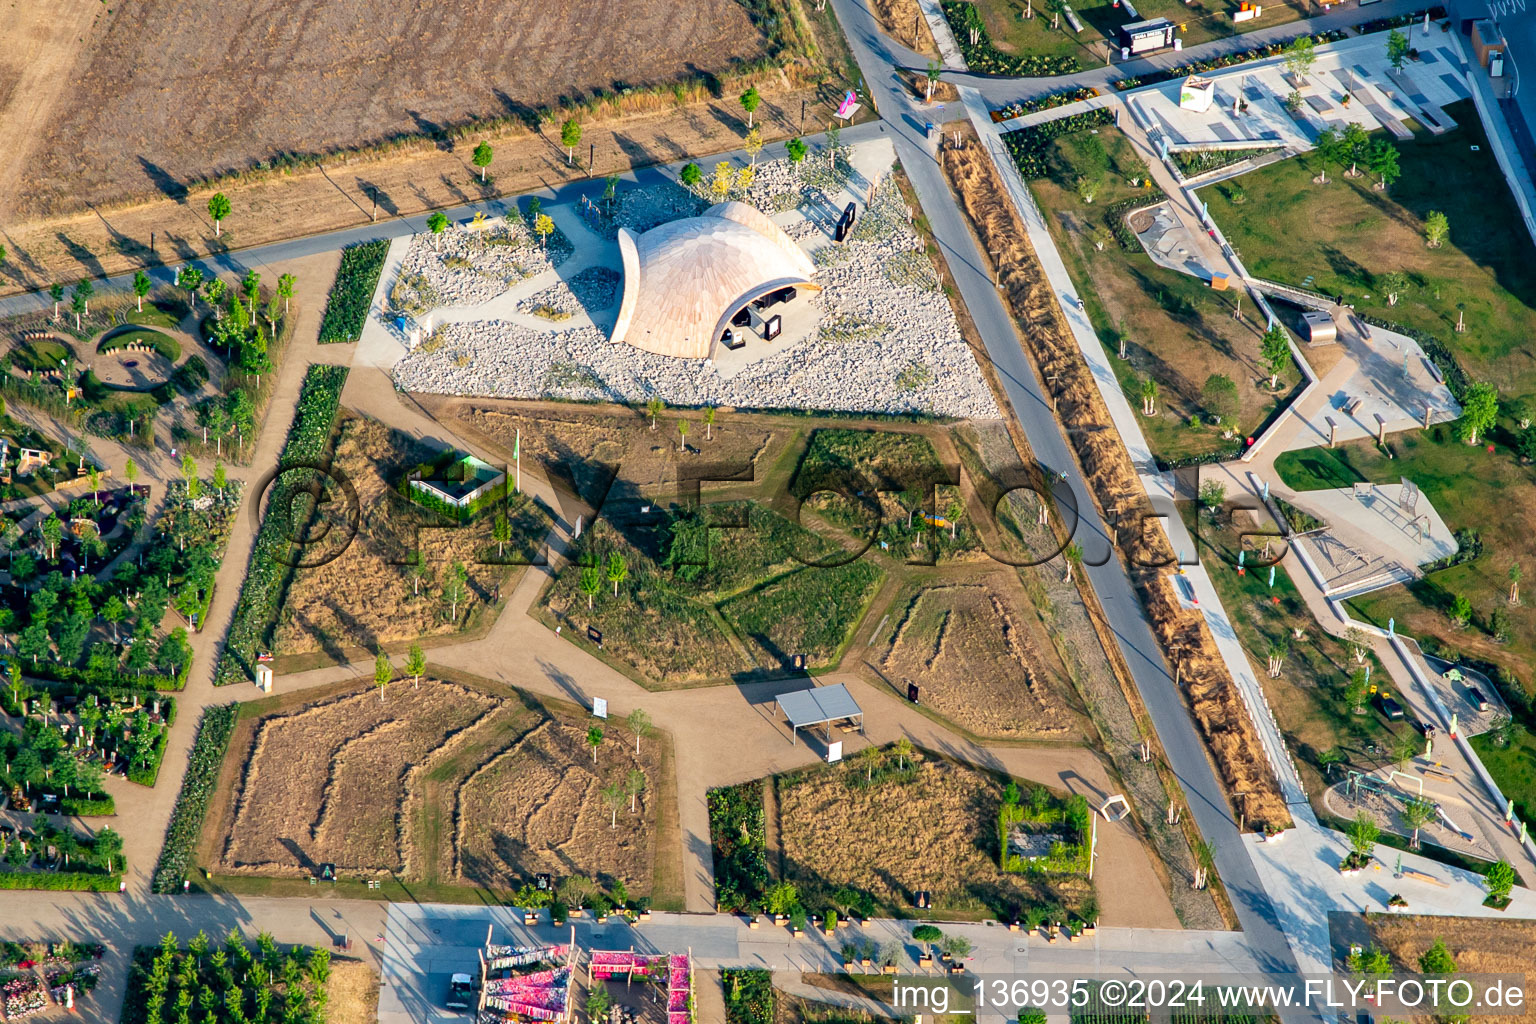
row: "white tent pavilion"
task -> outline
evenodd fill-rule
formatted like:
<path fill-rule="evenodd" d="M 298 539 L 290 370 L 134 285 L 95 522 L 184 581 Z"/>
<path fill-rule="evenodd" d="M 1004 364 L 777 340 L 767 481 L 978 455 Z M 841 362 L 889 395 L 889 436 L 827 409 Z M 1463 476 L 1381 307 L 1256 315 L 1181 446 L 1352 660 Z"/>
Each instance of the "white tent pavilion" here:
<path fill-rule="evenodd" d="M 856 720 L 861 734 L 863 733 L 863 711 L 843 684 L 838 684 L 779 694 L 775 699 L 776 716 L 779 711 L 783 712 L 791 727 L 791 743 L 795 743 L 795 734 L 798 729 L 826 725 L 827 741 L 831 743 L 831 723 L 842 720 Z"/>

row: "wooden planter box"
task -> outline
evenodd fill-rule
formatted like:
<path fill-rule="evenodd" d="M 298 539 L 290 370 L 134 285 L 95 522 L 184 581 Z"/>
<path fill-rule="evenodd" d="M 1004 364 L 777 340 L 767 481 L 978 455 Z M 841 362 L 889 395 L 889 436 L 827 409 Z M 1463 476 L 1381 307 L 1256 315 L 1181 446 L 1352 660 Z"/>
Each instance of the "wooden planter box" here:
<path fill-rule="evenodd" d="M 525 914 L 525 925 L 531 926 L 539 923 L 540 918 L 538 912 L 529 912 Z"/>
<path fill-rule="evenodd" d="M 871 958 L 863 958 L 860 962 L 862 968 L 866 971 L 870 970 L 873 966 Z"/>
<path fill-rule="evenodd" d="M 925 969 L 931 968 L 933 965 L 933 957 L 925 954 L 919 958 L 919 966 Z"/>
<path fill-rule="evenodd" d="M 749 929 L 755 930 L 759 929 L 760 925 L 759 919 L 755 916 L 753 916 L 747 919 L 747 925 Z"/>
<path fill-rule="evenodd" d="M 881 970 L 881 974 L 894 974 L 898 973 L 899 968 L 895 965 L 884 965 Z"/>

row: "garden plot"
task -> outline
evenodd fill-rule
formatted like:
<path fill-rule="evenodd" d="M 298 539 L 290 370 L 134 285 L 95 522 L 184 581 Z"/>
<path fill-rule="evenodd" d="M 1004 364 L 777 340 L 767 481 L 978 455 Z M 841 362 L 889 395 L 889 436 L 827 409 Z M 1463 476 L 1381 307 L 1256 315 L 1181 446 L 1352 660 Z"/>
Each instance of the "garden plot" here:
<path fill-rule="evenodd" d="M 868 763 L 854 761 L 780 776 L 777 781 L 778 829 L 786 878 L 797 883 L 803 903 L 814 907 L 841 889 L 865 890 L 884 908 L 910 908 L 913 892 L 931 892 L 935 909 L 945 914 L 1022 914 L 1031 908 L 1054 907 L 1092 917 L 1092 885 L 1080 874 L 1006 873 L 999 865 L 999 817 L 1005 797 L 1005 782 L 988 773 L 921 752 L 888 751 Z"/>
<path fill-rule="evenodd" d="M 469 776 L 460 788 L 455 809 L 455 875 L 459 880 L 495 888 L 511 888 L 540 872 L 616 879 L 637 896 L 650 891 L 655 851 L 655 830 L 647 825 L 655 816 L 657 795 L 650 790 L 660 777 L 661 746 L 654 742 L 641 744 L 641 756 L 635 757 L 635 746 L 621 737 L 600 746 L 595 760 L 588 745 L 587 724 L 546 719 Z M 632 806 L 625 787 L 634 772 L 642 775 Z M 616 786 L 621 788 L 614 805 L 608 803 L 604 791 Z"/>
<path fill-rule="evenodd" d="M 608 342 L 605 332 L 588 325 L 566 328 L 501 320 L 460 321 L 442 327 L 440 339 L 407 355 L 394 369 L 397 385 L 411 392 L 640 403 L 655 395 L 670 404 L 904 413 L 921 412 L 964 418 L 997 418 L 998 409 L 922 250 L 922 240 L 908 222 L 908 209 L 892 176 L 886 174 L 849 241 L 838 247 L 826 241 L 849 170 L 844 160 L 836 173 L 818 158 L 796 166 L 784 161 L 759 165 L 750 186 L 730 188 L 723 196 L 753 203 L 778 220 L 815 255 L 823 291 L 804 300 L 798 315 L 816 318 L 806 335 L 727 377 L 708 359 L 675 359 Z M 621 224 L 638 230 L 698 212 L 703 201 L 671 184 L 622 192 L 608 227 Z M 528 305 L 565 309 L 558 294 Z"/>
<path fill-rule="evenodd" d="M 266 718 L 257 728 L 239 787 L 238 803 L 219 855 L 218 869 L 234 873 L 308 874 L 317 863 L 330 862 L 343 869 L 394 872 L 404 867 L 399 819 L 408 769 L 442 747 L 451 736 L 473 724 L 496 705 L 492 697 L 457 685 L 430 681 L 420 689 L 402 683 L 386 694 L 355 692 Z"/>
<path fill-rule="evenodd" d="M 912 594 L 904 607 L 898 606 L 893 630 L 877 638 L 886 644 L 879 668 L 893 682 L 911 681 L 919 685 L 922 704 L 973 733 L 986 736 L 1032 736 L 1062 738 L 1078 733 L 1078 718 L 1066 699 L 1070 688 L 1056 652 L 1033 615 L 1026 615 L 1017 583 L 1001 572 L 978 577 L 974 581 L 923 588 Z"/>
<path fill-rule="evenodd" d="M 547 512 L 524 496 L 511 495 L 507 508 L 512 541 L 500 546 L 493 538 L 490 512 L 463 526 L 444 527 L 405 500 L 396 489 L 409 470 L 437 454 L 433 449 L 375 421 L 349 417 L 340 428 L 333 465 L 355 487 L 357 506 L 343 500 L 320 505 L 310 535 L 321 539 L 293 572 L 274 634 L 274 649 L 284 655 L 323 651 L 338 659 L 349 649 L 452 633 L 479 622 L 508 578 L 533 557 L 551 522 Z M 456 565 L 464 569 L 464 587 L 455 593 L 452 581 Z M 357 515 L 355 538 L 350 526 Z"/>

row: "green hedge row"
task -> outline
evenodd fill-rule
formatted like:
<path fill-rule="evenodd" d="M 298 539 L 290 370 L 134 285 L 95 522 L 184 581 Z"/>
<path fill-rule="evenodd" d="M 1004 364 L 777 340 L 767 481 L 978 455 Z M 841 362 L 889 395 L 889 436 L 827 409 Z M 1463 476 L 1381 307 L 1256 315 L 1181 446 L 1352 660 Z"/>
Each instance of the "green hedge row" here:
<path fill-rule="evenodd" d="M 60 799 L 60 810 L 62 814 L 78 816 L 103 816 L 115 814 L 115 801 L 109 794 L 97 797 L 65 797 Z"/>
<path fill-rule="evenodd" d="M 118 892 L 121 875 L 115 874 L 102 874 L 79 872 L 0 872 L 0 889 L 11 890 L 25 889 L 51 891 L 75 891 Z"/>
<path fill-rule="evenodd" d="M 182 785 L 166 834 L 166 839 L 152 878 L 152 892 L 169 894 L 179 889 L 186 876 L 202 827 L 209 799 L 217 785 L 220 768 L 238 716 L 238 704 L 209 706 L 204 712 L 189 757 Z"/>
<path fill-rule="evenodd" d="M 46 687 L 54 696 L 80 695 L 88 693 L 117 693 L 125 695 L 137 691 L 175 692 L 184 688 L 186 680 L 185 673 L 174 677 L 153 673 L 134 675 L 119 671 L 103 671 L 40 661 L 34 665 L 27 665 L 25 673 L 28 677 L 64 685 L 50 685 Z"/>
<path fill-rule="evenodd" d="M 344 249 L 335 281 L 329 295 L 319 331 L 319 343 L 341 343 L 358 341 L 365 322 L 390 244 L 388 239 L 355 244 Z"/>
<path fill-rule="evenodd" d="M 286 516 L 293 507 L 295 490 L 311 481 L 296 479 L 304 473 L 284 473 L 284 468 L 322 464 L 327 457 L 332 429 L 339 410 L 340 396 L 347 377 L 347 367 L 311 365 L 303 385 L 294 419 L 278 465 L 279 474 L 271 488 L 268 511 L 259 528 L 222 655 L 214 672 L 215 686 L 252 680 L 259 646 L 264 643 L 275 618 L 292 571 L 290 553 L 291 528 Z"/>
<path fill-rule="evenodd" d="M 1023 177 L 1027 179 L 1040 179 L 1049 176 L 1049 167 L 1045 154 L 1051 142 L 1058 138 L 1090 129 L 1113 124 L 1114 114 L 1108 107 L 1088 111 L 1029 126 L 1002 134 L 1003 141 Z"/>

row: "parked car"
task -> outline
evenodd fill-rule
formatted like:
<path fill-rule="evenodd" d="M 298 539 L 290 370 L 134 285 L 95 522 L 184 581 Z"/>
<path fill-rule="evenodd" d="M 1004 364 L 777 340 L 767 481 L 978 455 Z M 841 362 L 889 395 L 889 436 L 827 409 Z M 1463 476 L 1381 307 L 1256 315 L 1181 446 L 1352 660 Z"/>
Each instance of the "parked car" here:
<path fill-rule="evenodd" d="M 1388 720 L 1401 720 L 1406 716 L 1403 707 L 1394 699 L 1388 696 L 1382 695 L 1379 699 L 1379 709 Z"/>
<path fill-rule="evenodd" d="M 1472 686 L 1468 686 L 1466 693 L 1468 698 L 1478 711 L 1488 711 L 1490 708 L 1490 704 L 1479 688 Z"/>
<path fill-rule="evenodd" d="M 461 973 L 456 973 L 451 976 L 448 994 L 445 1004 L 446 1008 L 457 1010 L 468 1010 L 478 1006 L 475 982 L 469 974 Z"/>

